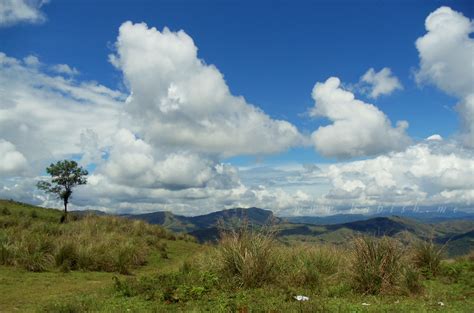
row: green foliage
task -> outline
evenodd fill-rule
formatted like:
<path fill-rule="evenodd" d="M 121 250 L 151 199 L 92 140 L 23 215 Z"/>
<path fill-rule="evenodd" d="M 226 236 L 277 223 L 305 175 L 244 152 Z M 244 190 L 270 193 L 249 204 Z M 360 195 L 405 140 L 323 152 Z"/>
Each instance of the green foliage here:
<path fill-rule="evenodd" d="M 138 296 L 147 300 L 160 301 L 167 303 L 175 303 L 201 299 L 215 287 L 218 279 L 213 274 L 208 272 L 186 271 L 181 271 L 176 273 L 162 274 L 150 277 L 131 277 L 123 279 L 114 276 L 114 283 L 115 291 L 121 295 L 127 297 L 133 297 Z"/>
<path fill-rule="evenodd" d="M 32 210 L 34 211 L 31 211 L 31 215 L 30 213 L 31 218 L 37 218 L 38 217 L 38 213 L 37 215 L 36 211 Z"/>
<path fill-rule="evenodd" d="M 474 261 L 467 258 L 461 258 L 455 262 L 443 263 L 440 267 L 440 275 L 446 282 L 451 283 L 458 283 L 467 286 L 472 290 L 474 290 Z"/>
<path fill-rule="evenodd" d="M 69 300 L 63 301 L 59 301 L 51 303 L 47 305 L 42 308 L 42 312 L 55 313 L 72 313 L 93 312 L 97 312 L 98 306 L 92 299 L 84 297 L 79 297 L 74 301 Z"/>
<path fill-rule="evenodd" d="M 52 176 L 51 182 L 43 181 L 39 181 L 37 184 L 37 188 L 46 192 L 54 194 L 64 201 L 65 211 L 67 213 L 67 205 L 72 194 L 72 190 L 75 186 L 87 184 L 86 176 L 88 175 L 88 171 L 79 166 L 76 161 L 64 160 L 51 165 L 46 168 L 47 173 Z"/>
<path fill-rule="evenodd" d="M 4 215 L 11 215 L 11 211 L 6 207 L 3 207 L 1 212 L 3 216 Z"/>

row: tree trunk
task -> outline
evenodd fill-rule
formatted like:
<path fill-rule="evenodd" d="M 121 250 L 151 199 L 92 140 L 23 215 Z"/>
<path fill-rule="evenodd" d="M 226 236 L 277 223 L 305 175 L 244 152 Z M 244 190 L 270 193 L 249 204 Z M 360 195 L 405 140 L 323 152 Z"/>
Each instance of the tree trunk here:
<path fill-rule="evenodd" d="M 64 209 L 66 215 L 67 213 L 67 207 L 68 201 L 65 197 L 64 202 Z"/>

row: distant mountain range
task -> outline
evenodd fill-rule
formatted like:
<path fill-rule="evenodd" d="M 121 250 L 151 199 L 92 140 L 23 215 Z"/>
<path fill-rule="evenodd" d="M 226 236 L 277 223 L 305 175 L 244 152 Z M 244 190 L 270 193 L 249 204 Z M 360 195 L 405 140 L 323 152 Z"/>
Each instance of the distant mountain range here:
<path fill-rule="evenodd" d="M 431 240 L 444 245 L 449 255 L 460 255 L 474 249 L 474 214 L 462 212 L 450 212 L 446 213 L 434 212 L 428 213 L 424 212 L 398 211 L 397 215 L 383 214 L 372 215 L 346 214 L 318 217 L 311 216 L 291 217 L 275 217 L 272 211 L 255 208 L 235 208 L 192 217 L 179 215 L 163 211 L 144 214 L 130 215 L 121 215 L 128 218 L 144 220 L 152 224 L 158 224 L 176 232 L 183 232 L 193 235 L 201 242 L 218 240 L 219 236 L 219 224 L 226 225 L 238 223 L 244 220 L 257 227 L 271 223 L 276 228 L 279 239 L 283 241 L 304 241 L 322 243 L 344 244 L 357 234 L 380 236 L 386 235 L 397 238 L 406 242 L 418 239 Z"/>
<path fill-rule="evenodd" d="M 399 216 L 414 219 L 423 223 L 437 223 L 450 220 L 459 220 L 461 219 L 474 220 L 474 214 L 468 213 L 461 211 L 450 211 L 440 212 L 436 211 L 428 212 L 418 212 L 410 210 L 404 211 L 400 209 L 396 210 L 368 215 L 358 214 L 338 214 L 326 216 L 299 216 L 281 217 L 289 222 L 298 223 L 304 223 L 318 225 L 324 225 L 337 224 L 370 219 L 377 217 L 382 217 Z"/>
<path fill-rule="evenodd" d="M 249 223 L 255 225 L 263 225 L 273 220 L 275 223 L 279 223 L 281 219 L 274 216 L 272 211 L 255 208 L 250 208 L 246 209 L 242 208 L 234 208 L 197 216 L 188 216 L 176 215 L 170 212 L 161 211 L 157 212 L 133 215 L 122 215 L 128 218 L 144 220 L 152 224 L 159 224 L 177 232 L 189 232 L 201 230 L 218 226 L 218 222 L 229 223 L 240 220 L 248 220 Z"/>

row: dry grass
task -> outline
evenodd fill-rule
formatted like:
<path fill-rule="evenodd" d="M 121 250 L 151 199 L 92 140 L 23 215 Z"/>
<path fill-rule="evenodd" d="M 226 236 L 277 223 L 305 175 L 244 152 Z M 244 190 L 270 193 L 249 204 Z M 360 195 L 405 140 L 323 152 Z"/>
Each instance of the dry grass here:
<path fill-rule="evenodd" d="M 402 259 L 404 251 L 400 243 L 393 239 L 386 237 L 380 239 L 371 237 L 360 237 L 354 239 L 352 253 L 352 277 L 353 287 L 358 291 L 364 294 L 384 294 L 396 292 L 400 285 L 403 277 L 403 263 Z"/>
<path fill-rule="evenodd" d="M 441 266 L 441 261 L 443 257 L 443 247 L 438 246 L 431 241 L 422 241 L 417 243 L 413 247 L 413 261 L 415 266 L 422 271 L 423 274 L 427 277 L 435 276 L 439 274 Z"/>
<path fill-rule="evenodd" d="M 278 265 L 279 281 L 282 286 L 303 286 L 308 287 L 316 291 L 321 291 L 323 286 L 340 279 L 345 273 L 344 269 L 348 261 L 343 250 L 330 245 L 318 245 L 301 244 L 290 246 L 279 246 L 277 250 L 278 258 Z"/>
<path fill-rule="evenodd" d="M 275 268 L 277 264 L 275 254 L 275 233 L 268 227 L 257 230 L 245 222 L 236 227 L 226 228 L 221 228 L 221 237 L 217 248 L 220 267 L 220 271 L 223 276 L 232 280 L 237 284 L 244 287 L 258 287 L 275 280 Z"/>

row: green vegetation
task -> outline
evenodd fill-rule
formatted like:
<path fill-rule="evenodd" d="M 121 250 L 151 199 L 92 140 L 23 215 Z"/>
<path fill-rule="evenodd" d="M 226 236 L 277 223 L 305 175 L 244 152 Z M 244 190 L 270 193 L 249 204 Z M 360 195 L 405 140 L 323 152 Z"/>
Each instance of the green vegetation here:
<path fill-rule="evenodd" d="M 56 195 L 59 199 L 63 200 L 65 214 L 67 214 L 67 206 L 73 191 L 74 186 L 83 185 L 87 183 L 86 175 L 88 175 L 88 171 L 79 166 L 74 160 L 63 160 L 63 161 L 59 161 L 55 164 L 50 164 L 50 166 L 46 168 L 47 173 L 51 175 L 51 182 L 45 181 L 39 181 L 37 184 L 37 188 L 46 192 Z"/>
<path fill-rule="evenodd" d="M 44 210 L 27 207 L 22 208 L 20 204 L 10 203 L 2 201 L 3 208 L 0 217 L 1 230 L 0 235 L 0 264 L 20 267 L 33 272 L 40 272 L 58 269 L 65 272 L 72 270 L 79 270 L 117 272 L 127 274 L 133 268 L 146 264 L 148 257 L 153 248 L 165 253 L 163 239 L 175 239 L 175 235 L 163 228 L 140 221 L 133 221 L 122 218 L 89 215 L 69 217 L 69 223 L 60 223 L 60 214 L 56 211 Z"/>
<path fill-rule="evenodd" d="M 33 312 L 319 312 L 429 312 L 437 311 L 470 312 L 474 304 L 474 254 L 454 259 L 437 261 L 440 246 L 430 243 L 409 246 L 394 238 L 382 237 L 354 237 L 345 245 L 286 242 L 280 241 L 274 227 L 251 227 L 245 222 L 233 228 L 221 229 L 222 235 L 218 245 L 198 244 L 186 235 L 174 234 L 162 228 L 144 222 L 109 216 L 83 216 L 71 214 L 68 223 L 59 223 L 62 213 L 56 210 L 44 209 L 10 201 L 0 201 L 0 312 L 20 311 Z M 295 295 L 309 296 L 309 301 L 295 301 Z"/>

